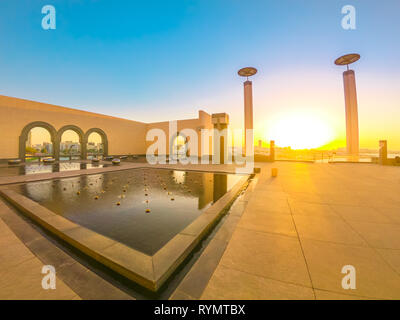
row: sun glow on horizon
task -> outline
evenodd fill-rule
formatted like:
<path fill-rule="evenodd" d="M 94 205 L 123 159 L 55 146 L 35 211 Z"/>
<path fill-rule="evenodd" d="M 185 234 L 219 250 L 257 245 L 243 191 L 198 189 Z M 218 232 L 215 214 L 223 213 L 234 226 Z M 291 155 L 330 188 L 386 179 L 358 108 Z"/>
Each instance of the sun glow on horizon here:
<path fill-rule="evenodd" d="M 269 137 L 274 140 L 278 147 L 290 147 L 293 149 L 313 149 L 321 147 L 331 142 L 334 138 L 333 128 L 323 119 L 313 114 L 288 114 L 276 121 L 269 131 Z"/>

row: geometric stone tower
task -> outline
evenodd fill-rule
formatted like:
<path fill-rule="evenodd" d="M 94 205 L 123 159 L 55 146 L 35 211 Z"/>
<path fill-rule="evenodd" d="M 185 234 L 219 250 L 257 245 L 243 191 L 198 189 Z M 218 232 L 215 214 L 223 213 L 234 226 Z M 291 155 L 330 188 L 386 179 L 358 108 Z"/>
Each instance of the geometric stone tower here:
<path fill-rule="evenodd" d="M 353 156 L 358 156 L 359 152 L 359 137 L 358 114 L 357 94 L 356 87 L 355 74 L 354 70 L 350 70 L 348 65 L 355 62 L 360 59 L 360 55 L 356 54 L 348 54 L 337 59 L 335 62 L 336 65 L 347 65 L 347 70 L 343 73 L 344 89 L 345 102 L 346 124 L 346 138 L 347 154 Z"/>

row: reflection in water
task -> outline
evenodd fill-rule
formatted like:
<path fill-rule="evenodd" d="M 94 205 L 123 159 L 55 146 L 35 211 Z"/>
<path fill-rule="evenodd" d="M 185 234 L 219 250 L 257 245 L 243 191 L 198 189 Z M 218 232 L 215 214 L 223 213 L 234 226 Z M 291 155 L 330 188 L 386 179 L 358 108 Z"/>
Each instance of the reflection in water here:
<path fill-rule="evenodd" d="M 214 187 L 213 198 L 214 202 L 216 201 L 224 195 L 227 191 L 227 178 L 229 178 L 225 175 L 217 175 L 215 176 L 214 177 Z"/>
<path fill-rule="evenodd" d="M 72 162 L 64 163 L 60 163 L 52 164 L 34 163 L 23 165 L 16 166 L 0 167 L 0 176 L 11 176 L 26 175 L 44 173 L 61 172 L 66 171 L 79 170 L 99 168 L 110 166 L 109 164 L 94 164 L 88 163 Z"/>
<path fill-rule="evenodd" d="M 206 209 L 233 187 L 241 176 L 234 175 L 177 171 L 157 169 L 133 169 L 127 170 L 48 181 L 33 182 L 12 187 L 21 193 L 56 213 L 70 220 L 105 236 L 116 240 L 142 252 L 152 255 L 189 224 Z"/>
<path fill-rule="evenodd" d="M 173 170 L 173 175 L 176 182 L 179 183 L 185 183 L 185 180 L 186 172 L 182 171 L 179 171 L 175 170 L 174 172 Z"/>

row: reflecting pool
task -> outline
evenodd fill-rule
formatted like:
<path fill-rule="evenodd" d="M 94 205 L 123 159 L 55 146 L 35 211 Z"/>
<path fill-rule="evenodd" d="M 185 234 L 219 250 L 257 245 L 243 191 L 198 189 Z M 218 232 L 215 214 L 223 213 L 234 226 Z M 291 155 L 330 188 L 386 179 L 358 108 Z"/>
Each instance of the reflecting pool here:
<path fill-rule="evenodd" d="M 188 225 L 205 210 L 220 198 L 236 184 L 242 176 L 238 175 L 201 172 L 145 168 L 139 168 L 62 179 L 27 183 L 10 187 L 52 211 L 79 225 L 122 243 L 146 254 L 152 255 Z"/>

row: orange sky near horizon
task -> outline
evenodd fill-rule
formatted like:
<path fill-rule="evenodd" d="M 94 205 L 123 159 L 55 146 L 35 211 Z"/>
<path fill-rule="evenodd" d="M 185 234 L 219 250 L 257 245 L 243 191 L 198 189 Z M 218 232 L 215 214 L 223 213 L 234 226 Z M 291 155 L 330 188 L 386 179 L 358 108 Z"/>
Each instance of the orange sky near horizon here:
<path fill-rule="evenodd" d="M 275 140 L 277 146 L 284 147 L 290 146 L 294 149 L 315 148 L 328 150 L 346 147 L 345 107 L 342 76 L 342 70 L 338 68 L 329 74 L 315 70 L 307 72 L 305 70 L 289 71 L 269 76 L 265 80 L 254 77 L 253 84 L 255 143 L 260 139 L 267 143 L 271 140 Z M 398 79 L 388 78 L 376 71 L 370 73 L 362 72 L 355 66 L 358 102 L 360 148 L 377 150 L 379 146 L 379 140 L 387 140 L 389 150 L 400 150 L 400 91 L 398 87 Z M 230 116 L 231 127 L 243 128 L 243 103 L 240 96 L 244 94 L 240 92 L 236 96 L 240 103 L 231 100 L 226 103 L 232 105 Z"/>
<path fill-rule="evenodd" d="M 284 133 L 285 139 L 289 136 L 284 127 L 277 131 L 276 127 L 278 123 L 285 125 L 285 119 L 290 122 L 297 116 L 309 125 L 304 127 L 305 133 L 299 136 L 306 137 L 321 134 L 317 130 L 323 126 L 325 134 L 330 133 L 329 138 L 317 147 L 323 149 L 346 148 L 345 106 L 342 73 L 345 69 L 334 65 L 332 60 L 331 65 L 324 66 L 313 69 L 299 67 L 296 69 L 282 68 L 277 72 L 267 73 L 260 73 L 252 77 L 253 86 L 255 145 L 260 139 L 267 143 L 271 140 L 276 140 L 278 147 L 282 137 L 275 135 L 280 132 Z M 360 148 L 378 150 L 380 140 L 387 140 L 389 150 L 400 150 L 400 99 L 399 80 L 393 75 L 389 75 L 378 67 L 365 70 L 366 61 L 361 60 L 352 66 L 356 74 L 356 79 L 358 102 Z M 119 112 L 118 106 L 113 106 L 117 116 L 137 121 L 148 122 L 167 121 L 173 119 L 190 119 L 198 116 L 198 110 L 203 110 L 210 114 L 214 113 L 225 112 L 229 114 L 231 129 L 243 129 L 243 88 L 242 79 L 228 77 L 221 79 L 214 79 L 212 90 L 201 94 L 197 97 L 184 97 L 184 104 L 174 99 L 165 102 L 161 110 L 158 105 L 149 105 L 145 108 L 137 110 L 136 105 L 123 105 L 136 110 L 134 113 Z M 309 148 L 315 147 L 315 138 L 310 141 L 304 141 L 304 147 Z M 289 145 L 298 145 L 298 137 L 294 131 L 292 142 L 289 138 Z M 150 109 L 157 110 L 150 117 L 146 112 Z M 301 122 L 296 129 L 301 130 Z"/>
<path fill-rule="evenodd" d="M 283 70 L 278 74 L 272 74 L 265 77 L 253 77 L 255 146 L 261 138 L 266 146 L 270 140 L 275 140 L 277 146 L 282 147 L 290 146 L 294 149 L 306 149 L 313 148 L 329 150 L 329 149 L 346 148 L 345 109 L 342 76 L 342 70 L 332 66 L 333 72 L 296 70 Z M 400 115 L 400 91 L 396 87 L 396 79 L 388 78 L 376 71 L 371 73 L 359 71 L 359 67 L 355 66 L 357 86 L 360 136 L 360 149 L 365 148 L 377 150 L 379 145 L 379 140 L 388 140 L 388 150 L 400 150 L 400 127 L 399 123 Z M 226 112 L 230 115 L 230 129 L 243 128 L 243 90 L 241 82 L 236 81 L 231 85 L 218 93 L 194 102 L 197 107 L 187 108 L 185 110 L 165 108 L 165 113 L 158 113 L 155 121 L 164 120 L 192 118 L 197 117 L 197 110 L 203 110 L 209 113 Z M 134 117 L 129 114 L 116 114 L 119 116 L 138 121 L 151 122 L 146 116 L 144 120 L 140 113 L 136 113 Z M 66 132 L 63 136 L 63 140 L 77 141 L 77 135 Z M 39 136 L 32 142 L 44 139 Z M 49 135 L 45 139 L 50 140 Z"/>

